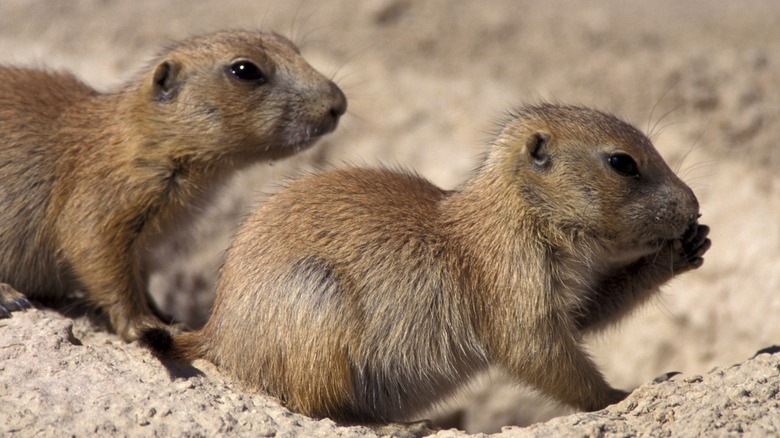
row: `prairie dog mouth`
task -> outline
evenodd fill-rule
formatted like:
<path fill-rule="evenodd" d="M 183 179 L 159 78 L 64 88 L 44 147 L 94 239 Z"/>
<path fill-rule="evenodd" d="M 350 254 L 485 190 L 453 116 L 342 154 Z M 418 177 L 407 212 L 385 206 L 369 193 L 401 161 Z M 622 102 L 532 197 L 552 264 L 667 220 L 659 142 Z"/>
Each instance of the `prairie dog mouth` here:
<path fill-rule="evenodd" d="M 289 147 L 299 150 L 308 147 L 324 136 L 334 131 L 338 127 L 339 117 L 326 117 L 318 123 L 293 124 L 287 127 L 285 134 L 285 144 Z"/>

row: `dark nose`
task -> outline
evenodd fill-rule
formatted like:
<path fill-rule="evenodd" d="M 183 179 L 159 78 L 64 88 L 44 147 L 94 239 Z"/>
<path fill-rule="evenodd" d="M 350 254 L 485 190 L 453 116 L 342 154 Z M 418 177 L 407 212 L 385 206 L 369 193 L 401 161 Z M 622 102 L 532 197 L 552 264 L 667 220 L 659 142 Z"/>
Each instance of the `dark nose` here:
<path fill-rule="evenodd" d="M 334 82 L 329 82 L 330 99 L 327 101 L 326 106 L 317 108 L 326 110 L 326 112 L 322 114 L 322 118 L 319 123 L 311 133 L 315 136 L 322 135 L 334 131 L 338 125 L 339 119 L 346 111 L 347 107 L 347 101 L 346 97 L 339 87 Z"/>
<path fill-rule="evenodd" d="M 331 82 L 330 84 L 332 100 L 329 112 L 331 116 L 335 119 L 337 119 L 345 113 L 347 109 L 347 99 L 342 91 L 335 83 Z"/>

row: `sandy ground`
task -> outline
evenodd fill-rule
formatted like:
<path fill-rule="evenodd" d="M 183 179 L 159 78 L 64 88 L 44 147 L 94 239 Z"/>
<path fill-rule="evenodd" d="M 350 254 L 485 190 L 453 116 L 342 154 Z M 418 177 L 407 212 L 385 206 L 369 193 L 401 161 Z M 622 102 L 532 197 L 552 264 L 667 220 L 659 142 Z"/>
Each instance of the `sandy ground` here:
<path fill-rule="evenodd" d="M 0 436 L 206 436 L 226 435 L 247 436 L 320 436 L 367 437 L 377 436 L 371 428 L 338 426 L 328 419 L 319 421 L 289 412 L 269 397 L 244 392 L 227 380 L 209 362 L 197 361 L 190 367 L 163 366 L 147 351 L 97 331 L 83 318 L 67 318 L 52 311 L 29 311 L 0 323 L 3 334 L 0 343 Z M 738 366 L 718 367 L 703 375 L 679 375 L 660 383 L 649 382 L 636 389 L 629 398 L 600 412 L 573 414 L 528 427 L 506 426 L 496 420 L 490 425 L 504 437 L 559 436 L 721 436 L 746 434 L 776 436 L 780 431 L 780 347 L 775 347 Z M 444 430 L 437 433 L 439 437 L 464 437 L 467 433 L 442 423 Z M 503 409 L 530 409 L 505 398 L 492 404 L 511 404 Z"/>
<path fill-rule="evenodd" d="M 288 176 L 326 165 L 385 163 L 413 168 L 442 187 L 451 188 L 468 176 L 500 115 L 514 104 L 547 100 L 588 105 L 616 113 L 649 133 L 666 159 L 695 190 L 702 204 L 702 222 L 711 225 L 713 245 L 703 268 L 671 282 L 657 300 L 616 329 L 589 341 L 594 356 L 613 385 L 632 389 L 670 370 L 684 374 L 662 384 L 642 386 L 630 399 L 602 413 L 564 417 L 527 429 L 511 428 L 506 433 L 541 433 L 539 427 L 566 427 L 557 432 L 589 434 L 664 431 L 690 435 L 712 431 L 778 433 L 778 397 L 778 355 L 765 354 L 733 369 L 761 349 L 780 343 L 780 158 L 780 17 L 780 6 L 773 1 L 605 2 L 429 1 L 386 0 L 311 2 L 167 1 L 89 1 L 45 2 L 0 0 L 0 62 L 69 69 L 99 89 L 107 90 L 133 75 L 165 43 L 194 34 L 225 28 L 270 28 L 293 38 L 313 65 L 343 86 L 351 105 L 338 131 L 306 153 L 286 161 L 258 166 L 237 176 L 204 213 L 198 225 L 161 250 L 151 289 L 164 308 L 194 325 L 202 324 L 213 296 L 213 284 L 223 251 L 242 215 Z M 357 436 L 371 433 L 363 428 L 343 428 L 291 414 L 265 396 L 242 393 L 206 362 L 172 373 L 135 344 L 126 345 L 82 315 L 38 310 L 0 321 L 0 434 L 88 434 L 99 432 L 135 435 L 292 434 Z M 473 382 L 462 394 L 429 416 L 469 432 L 498 432 L 504 426 L 530 424 L 568 413 L 511 384 L 498 370 Z"/>

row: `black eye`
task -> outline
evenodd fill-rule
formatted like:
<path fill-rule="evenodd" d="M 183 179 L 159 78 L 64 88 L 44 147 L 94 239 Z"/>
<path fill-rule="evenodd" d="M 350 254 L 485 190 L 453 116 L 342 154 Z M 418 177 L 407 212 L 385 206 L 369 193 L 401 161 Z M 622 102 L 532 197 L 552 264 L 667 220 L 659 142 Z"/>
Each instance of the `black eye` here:
<path fill-rule="evenodd" d="M 608 157 L 608 161 L 611 167 L 619 174 L 626 177 L 639 177 L 639 172 L 638 167 L 634 159 L 630 155 L 618 153 Z"/>
<path fill-rule="evenodd" d="M 267 78 L 257 65 L 249 61 L 243 60 L 241 61 L 237 61 L 229 66 L 229 72 L 235 77 L 240 80 L 247 81 L 257 82 L 261 84 L 267 82 Z"/>

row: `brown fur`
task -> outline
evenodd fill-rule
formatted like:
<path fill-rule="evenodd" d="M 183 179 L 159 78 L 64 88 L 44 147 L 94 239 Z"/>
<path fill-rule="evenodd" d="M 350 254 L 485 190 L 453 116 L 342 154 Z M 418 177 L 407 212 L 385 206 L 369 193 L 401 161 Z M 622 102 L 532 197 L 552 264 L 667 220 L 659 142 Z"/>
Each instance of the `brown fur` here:
<path fill-rule="evenodd" d="M 192 206 L 230 172 L 252 162 L 286 157 L 312 144 L 319 137 L 333 130 L 346 108 L 346 98 L 336 85 L 309 66 L 290 42 L 279 35 L 254 32 L 219 32 L 183 41 L 170 48 L 134 80 L 114 93 L 100 94 L 69 74 L 0 66 L 0 278 L 0 314 L 27 304 L 18 290 L 35 299 L 62 297 L 78 290 L 107 313 L 114 328 L 127 340 L 133 340 L 143 325 L 160 325 L 152 313 L 146 291 L 146 255 L 159 238 L 192 216 Z M 262 80 L 242 80 L 231 73 L 231 65 L 240 60 L 250 61 L 262 71 Z"/>
<path fill-rule="evenodd" d="M 495 364 L 560 402 L 585 410 L 597 410 L 622 399 L 627 394 L 610 386 L 581 346 L 582 334 L 614 322 L 642 302 L 674 275 L 699 267 L 710 244 L 706 226 L 697 223 L 699 205 L 692 191 L 674 175 L 644 135 L 615 117 L 589 109 L 545 104 L 516 110 L 498 134 L 476 174 L 456 190 L 448 192 L 413 174 L 379 169 L 349 169 L 327 172 L 294 182 L 255 211 L 239 231 L 227 255 L 211 319 L 201 331 L 179 335 L 159 351 L 183 359 L 207 358 L 250 388 L 265 391 L 281 399 L 290 409 L 312 416 L 351 421 L 409 420 L 483 367 Z M 634 157 L 639 174 L 620 175 L 609 163 L 616 153 Z"/>

